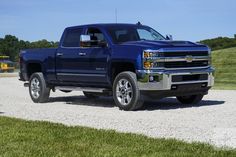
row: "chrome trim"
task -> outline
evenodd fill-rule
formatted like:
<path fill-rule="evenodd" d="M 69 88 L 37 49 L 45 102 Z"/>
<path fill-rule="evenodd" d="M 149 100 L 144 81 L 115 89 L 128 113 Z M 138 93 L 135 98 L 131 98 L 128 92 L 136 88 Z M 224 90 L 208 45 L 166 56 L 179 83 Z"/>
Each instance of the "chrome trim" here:
<path fill-rule="evenodd" d="M 191 69 L 202 69 L 212 67 L 210 65 L 208 66 L 197 67 L 193 67 L 179 68 L 164 68 L 162 69 L 169 70 L 178 70 Z"/>
<path fill-rule="evenodd" d="M 86 53 L 81 52 L 80 51 L 79 56 L 86 56 Z"/>
<path fill-rule="evenodd" d="M 185 84 L 199 83 L 204 83 L 208 81 L 209 80 L 203 80 L 199 81 L 190 81 L 176 82 L 172 82 L 172 85 Z"/>
<path fill-rule="evenodd" d="M 187 69 L 185 70 L 192 69 L 204 69 L 212 67 L 210 65 L 208 66 L 196 67 L 192 67 L 178 68 L 168 68 L 160 67 L 149 69 L 145 69 L 148 70 L 183 70 Z"/>
<path fill-rule="evenodd" d="M 185 69 L 187 70 L 183 69 L 182 70 L 176 69 L 171 70 L 167 69 L 169 70 L 164 69 L 144 70 L 137 70 L 138 73 L 151 74 L 164 74 L 162 73 L 169 74 L 174 74 L 172 75 L 177 74 L 175 75 L 183 74 L 181 75 L 188 74 L 202 74 L 203 72 L 208 73 L 210 73 L 214 71 L 215 70 L 214 68 L 209 66 L 208 68 L 202 68 L 201 66 L 201 69 L 196 69 L 190 68 L 192 69 Z M 178 70 L 180 71 L 177 71 Z"/>
<path fill-rule="evenodd" d="M 55 89 L 57 90 L 61 90 L 76 91 L 80 91 L 93 92 L 102 93 L 108 89 L 104 88 L 95 88 L 85 87 L 81 87 L 67 86 L 56 86 Z"/>
<path fill-rule="evenodd" d="M 158 62 L 173 62 L 184 61 L 188 62 L 187 61 L 186 57 L 188 56 L 183 56 L 185 57 L 153 57 L 152 60 Z M 207 61 L 211 58 L 208 56 L 192 56 L 192 62 L 195 61 L 203 61 L 205 60 Z M 147 59 L 149 59 L 148 57 Z"/>
<path fill-rule="evenodd" d="M 147 91 L 151 91 L 156 90 L 154 91 L 161 90 L 171 90 L 171 86 L 173 85 L 182 84 L 186 84 L 203 83 L 207 83 L 208 85 L 208 87 L 212 87 L 214 84 L 214 78 L 213 74 L 214 70 L 213 68 L 210 68 L 206 69 L 197 69 L 189 71 L 182 70 L 178 71 L 172 71 L 168 70 L 158 71 L 142 70 L 138 70 L 136 71 L 144 76 L 144 77 L 149 78 L 149 76 L 154 76 L 158 75 L 160 79 L 159 82 L 150 82 L 147 79 L 145 83 L 142 78 L 138 79 L 138 85 L 140 90 Z M 188 81 L 176 82 L 172 82 L 172 76 L 177 75 L 193 75 L 196 74 L 208 74 L 208 79 L 204 80 L 196 81 Z"/>
<path fill-rule="evenodd" d="M 89 35 L 80 35 L 80 42 L 90 42 L 91 40 L 91 36 Z"/>
<path fill-rule="evenodd" d="M 57 75 L 66 76 L 83 76 L 96 77 L 104 77 L 107 75 L 103 74 L 80 74 L 66 73 L 57 73 Z"/>

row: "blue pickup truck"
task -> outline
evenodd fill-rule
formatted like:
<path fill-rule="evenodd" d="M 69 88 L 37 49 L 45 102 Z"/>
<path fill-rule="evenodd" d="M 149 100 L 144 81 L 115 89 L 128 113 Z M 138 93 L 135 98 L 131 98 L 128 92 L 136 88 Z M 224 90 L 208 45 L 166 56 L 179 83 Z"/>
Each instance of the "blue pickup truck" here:
<path fill-rule="evenodd" d="M 146 97 L 157 99 L 176 96 L 179 101 L 184 104 L 192 104 L 200 102 L 203 97 L 214 84 L 214 69 L 211 65 L 211 51 L 207 46 L 200 44 L 187 41 L 174 41 L 170 35 L 165 37 L 152 28 L 139 23 L 137 24 L 94 24 L 69 27 L 64 30 L 58 48 L 21 50 L 20 55 L 20 80 L 26 82 L 23 84 L 29 88 L 29 93 L 34 103 L 43 103 L 49 100 L 50 91 L 60 90 L 64 92 L 70 92 L 76 90 L 83 91 L 84 95 L 89 98 L 96 98 L 100 96 L 112 96 L 116 105 L 123 110 L 136 110 L 141 108 Z"/>

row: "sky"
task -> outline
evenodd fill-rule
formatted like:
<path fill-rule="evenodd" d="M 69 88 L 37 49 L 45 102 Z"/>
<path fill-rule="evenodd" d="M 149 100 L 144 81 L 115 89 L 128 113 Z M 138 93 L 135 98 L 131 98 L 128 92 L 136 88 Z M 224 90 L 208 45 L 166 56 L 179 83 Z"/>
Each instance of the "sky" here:
<path fill-rule="evenodd" d="M 175 40 L 184 40 L 197 41 L 221 36 L 232 37 L 236 34 L 236 0 L 0 0 L 0 38 L 3 38 L 7 34 L 14 35 L 23 40 L 34 41 L 44 39 L 51 41 L 59 41 L 61 35 L 65 27 L 85 24 L 100 23 L 116 23 L 116 9 L 117 11 L 117 23 L 137 23 L 138 21 L 153 28 L 164 35 L 171 34 Z"/>

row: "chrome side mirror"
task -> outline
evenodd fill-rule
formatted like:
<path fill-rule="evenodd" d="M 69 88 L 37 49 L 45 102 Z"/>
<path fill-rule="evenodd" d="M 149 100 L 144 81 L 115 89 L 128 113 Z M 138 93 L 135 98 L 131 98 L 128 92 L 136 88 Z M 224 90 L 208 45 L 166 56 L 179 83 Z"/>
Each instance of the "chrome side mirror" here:
<path fill-rule="evenodd" d="M 80 42 L 90 42 L 91 40 L 91 39 L 90 35 L 81 35 L 80 38 Z"/>
<path fill-rule="evenodd" d="M 169 34 L 166 35 L 166 40 L 173 40 L 173 36 Z"/>
<path fill-rule="evenodd" d="M 90 35 L 81 35 L 80 38 L 80 47 L 91 47 L 91 39 Z"/>
<path fill-rule="evenodd" d="M 92 40 L 90 35 L 81 35 L 80 38 L 80 46 L 83 47 L 108 47 L 108 46 L 107 42 L 103 41 L 96 40 Z"/>

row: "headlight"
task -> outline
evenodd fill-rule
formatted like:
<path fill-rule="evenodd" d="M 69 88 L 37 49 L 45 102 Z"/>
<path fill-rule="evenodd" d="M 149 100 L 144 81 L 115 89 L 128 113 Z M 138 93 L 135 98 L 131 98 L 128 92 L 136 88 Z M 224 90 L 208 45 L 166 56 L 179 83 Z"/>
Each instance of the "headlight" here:
<path fill-rule="evenodd" d="M 145 50 L 143 53 L 143 58 L 151 58 L 162 57 L 162 53 L 157 50 Z"/>
<path fill-rule="evenodd" d="M 143 65 L 144 69 L 151 69 L 160 67 L 160 65 L 161 63 L 157 61 L 161 58 L 159 57 L 162 57 L 162 53 L 157 50 L 144 50 L 143 53 Z"/>

